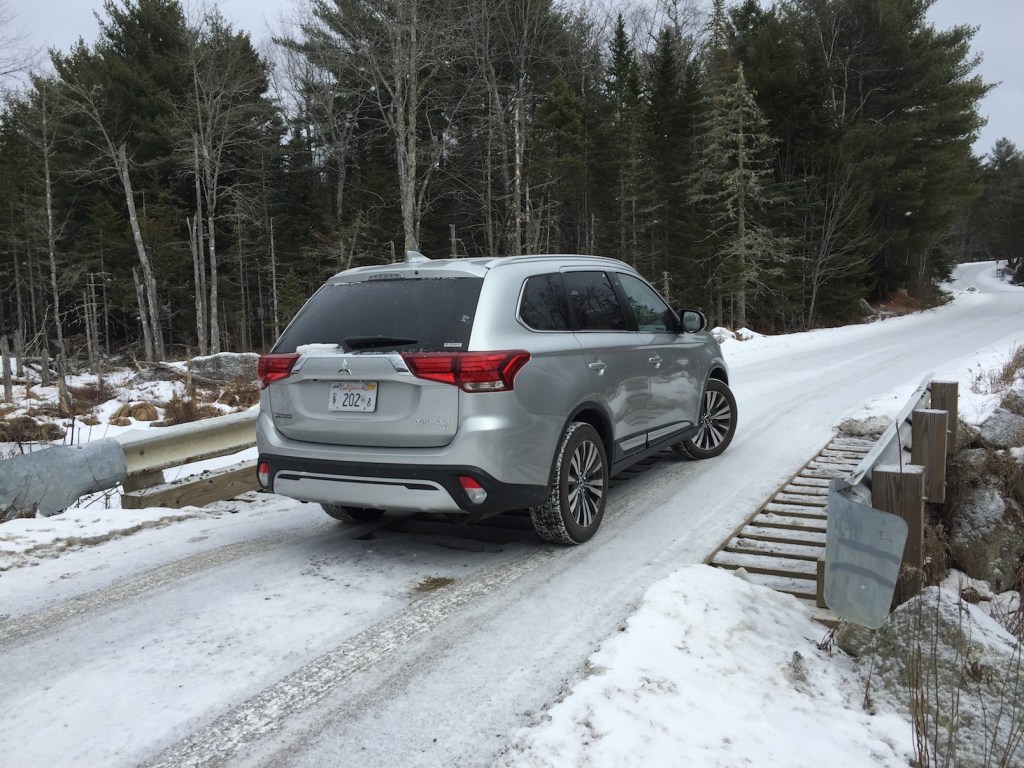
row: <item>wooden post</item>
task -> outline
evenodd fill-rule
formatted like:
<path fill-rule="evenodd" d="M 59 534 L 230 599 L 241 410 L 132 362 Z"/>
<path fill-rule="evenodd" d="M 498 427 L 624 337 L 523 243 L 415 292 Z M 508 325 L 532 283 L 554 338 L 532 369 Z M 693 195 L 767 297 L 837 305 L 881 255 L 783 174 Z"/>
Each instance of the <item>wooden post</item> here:
<path fill-rule="evenodd" d="M 8 403 L 13 402 L 13 383 L 9 344 L 7 335 L 0 337 L 0 356 L 2 356 L 3 383 L 4 389 L 4 401 Z"/>
<path fill-rule="evenodd" d="M 956 448 L 958 429 L 958 381 L 932 381 L 930 386 L 931 404 L 932 409 L 945 410 L 948 414 L 948 428 L 949 437 L 947 441 L 947 453 L 952 454 Z"/>
<path fill-rule="evenodd" d="M 147 472 L 128 476 L 122 484 L 123 491 L 128 492 L 133 492 L 164 483 L 165 479 L 162 470 L 154 470 Z"/>
<path fill-rule="evenodd" d="M 898 606 L 921 591 L 923 584 L 924 511 L 924 491 L 925 467 L 909 464 L 902 467 L 898 465 L 881 465 L 874 468 L 871 481 L 872 505 L 875 509 L 896 514 L 905 520 L 909 529 L 893 605 Z"/>
<path fill-rule="evenodd" d="M 914 410 L 912 417 L 912 464 L 923 466 L 925 470 L 925 496 L 929 502 L 941 504 L 945 499 L 945 476 L 947 453 L 947 436 L 948 414 L 945 410 L 925 409 Z"/>

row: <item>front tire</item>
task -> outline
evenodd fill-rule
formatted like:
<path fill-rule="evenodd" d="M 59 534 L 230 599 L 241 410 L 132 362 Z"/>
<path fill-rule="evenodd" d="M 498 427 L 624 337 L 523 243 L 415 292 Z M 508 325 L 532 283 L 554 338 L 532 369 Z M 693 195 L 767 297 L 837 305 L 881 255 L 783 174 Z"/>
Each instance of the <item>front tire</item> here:
<path fill-rule="evenodd" d="M 350 523 L 359 522 L 372 522 L 381 518 L 385 513 L 381 510 L 326 504 L 320 504 L 325 513 L 337 520 Z"/>
<path fill-rule="evenodd" d="M 555 457 L 555 470 L 548 503 L 530 509 L 531 519 L 540 538 L 553 543 L 572 545 L 582 543 L 590 539 L 598 529 L 604 513 L 609 477 L 609 467 L 604 446 L 599 434 L 591 425 L 581 422 L 573 422 L 565 433 Z"/>
<path fill-rule="evenodd" d="M 735 397 L 726 383 L 717 379 L 712 379 L 707 382 L 698 423 L 699 429 L 692 437 L 671 446 L 677 454 L 700 460 L 716 457 L 725 451 L 735 435 L 737 410 Z"/>

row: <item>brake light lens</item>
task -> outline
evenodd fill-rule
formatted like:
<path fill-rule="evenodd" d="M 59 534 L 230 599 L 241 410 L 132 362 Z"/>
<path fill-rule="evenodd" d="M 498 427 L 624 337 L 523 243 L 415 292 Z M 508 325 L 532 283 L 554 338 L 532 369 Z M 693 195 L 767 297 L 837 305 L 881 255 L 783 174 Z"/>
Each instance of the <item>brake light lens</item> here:
<path fill-rule="evenodd" d="M 506 350 L 490 352 L 430 353 L 403 353 L 402 357 L 413 374 L 419 378 L 455 385 L 465 392 L 490 392 L 509 391 L 513 389 L 515 376 L 530 359 L 530 354 L 524 350 Z"/>
<path fill-rule="evenodd" d="M 257 376 L 260 389 L 264 389 L 270 384 L 288 377 L 300 356 L 297 352 L 286 354 L 271 354 L 263 355 L 258 359 Z"/>
<path fill-rule="evenodd" d="M 270 473 L 270 467 L 269 462 L 263 461 L 258 463 L 257 470 L 257 478 L 261 487 L 265 489 L 269 487 Z"/>
<path fill-rule="evenodd" d="M 471 477 L 461 474 L 458 478 L 461 486 L 466 493 L 472 504 L 481 504 L 486 500 L 487 494 L 478 481 Z"/>

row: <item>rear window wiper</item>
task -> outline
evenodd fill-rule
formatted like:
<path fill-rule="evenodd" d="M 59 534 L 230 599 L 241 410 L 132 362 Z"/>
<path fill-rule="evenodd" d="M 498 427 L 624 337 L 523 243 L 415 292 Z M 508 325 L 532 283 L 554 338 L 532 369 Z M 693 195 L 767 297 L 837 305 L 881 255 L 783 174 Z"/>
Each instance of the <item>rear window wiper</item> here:
<path fill-rule="evenodd" d="M 415 344 L 419 340 L 405 337 L 385 336 L 358 336 L 344 339 L 344 343 L 349 349 L 356 350 L 361 350 L 379 347 L 396 346 Z"/>

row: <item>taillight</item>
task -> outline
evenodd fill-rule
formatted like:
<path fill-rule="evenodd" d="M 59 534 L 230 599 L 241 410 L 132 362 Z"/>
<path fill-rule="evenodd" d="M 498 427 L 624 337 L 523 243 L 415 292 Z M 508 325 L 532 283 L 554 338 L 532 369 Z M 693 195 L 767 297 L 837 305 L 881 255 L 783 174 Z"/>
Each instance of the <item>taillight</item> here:
<path fill-rule="evenodd" d="M 264 389 L 270 384 L 288 377 L 300 356 L 297 352 L 287 354 L 271 354 L 263 355 L 258 359 L 257 376 L 260 389 Z"/>
<path fill-rule="evenodd" d="M 466 493 L 472 504 L 481 504 L 486 500 L 487 494 L 478 481 L 469 476 L 461 475 L 458 478 L 461 486 Z"/>
<path fill-rule="evenodd" d="M 270 473 L 270 467 L 269 462 L 265 461 L 258 462 L 257 471 L 257 478 L 261 487 L 265 489 L 269 487 Z"/>
<path fill-rule="evenodd" d="M 530 359 L 529 353 L 524 350 L 511 350 L 507 351 L 444 353 L 403 353 L 402 357 L 413 374 L 418 378 L 452 384 L 467 392 L 491 392 L 513 390 L 515 376 Z"/>

